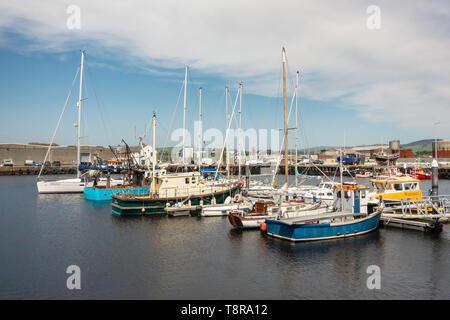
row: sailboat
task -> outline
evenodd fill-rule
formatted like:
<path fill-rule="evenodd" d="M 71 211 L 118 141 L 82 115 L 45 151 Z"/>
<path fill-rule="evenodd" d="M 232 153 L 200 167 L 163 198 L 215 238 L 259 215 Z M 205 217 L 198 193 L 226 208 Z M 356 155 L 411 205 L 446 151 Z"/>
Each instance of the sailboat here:
<path fill-rule="evenodd" d="M 87 175 L 83 180 L 79 171 L 80 163 L 80 145 L 81 123 L 82 97 L 83 73 L 85 51 L 81 51 L 80 79 L 79 92 L 79 98 L 77 103 L 78 113 L 78 121 L 76 125 L 77 129 L 77 177 L 69 179 L 49 180 L 39 180 L 44 166 L 42 166 L 38 178 L 37 185 L 38 193 L 44 194 L 45 193 L 83 193 L 85 186 L 89 184 Z M 53 140 L 59 125 L 59 121 L 48 149 L 43 164 L 47 159 L 47 157 L 53 144 Z M 122 180 L 110 179 L 108 182 L 112 185 L 118 185 L 122 183 Z M 106 184 L 108 179 L 104 178 L 98 181 L 99 184 L 107 185 Z"/>

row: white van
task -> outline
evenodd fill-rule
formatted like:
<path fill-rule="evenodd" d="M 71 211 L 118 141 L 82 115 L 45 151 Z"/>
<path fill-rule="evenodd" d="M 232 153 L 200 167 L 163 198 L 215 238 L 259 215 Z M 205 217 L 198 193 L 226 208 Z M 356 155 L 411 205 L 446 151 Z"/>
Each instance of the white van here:
<path fill-rule="evenodd" d="M 13 166 L 13 162 L 12 159 L 4 159 L 3 164 L 3 166 Z"/>
<path fill-rule="evenodd" d="M 34 162 L 33 160 L 25 160 L 25 166 L 33 166 Z"/>

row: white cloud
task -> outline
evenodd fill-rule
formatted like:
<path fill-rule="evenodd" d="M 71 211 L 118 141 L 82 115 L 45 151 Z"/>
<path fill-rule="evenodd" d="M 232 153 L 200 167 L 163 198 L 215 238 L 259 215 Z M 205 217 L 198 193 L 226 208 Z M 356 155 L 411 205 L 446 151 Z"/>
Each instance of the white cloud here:
<path fill-rule="evenodd" d="M 245 80 L 246 92 L 271 96 L 279 94 L 281 46 L 286 45 L 292 85 L 297 67 L 302 71 L 301 93 L 308 98 L 325 101 L 336 100 L 339 106 L 356 110 L 361 116 L 374 121 L 391 121 L 401 126 L 413 128 L 419 125 L 432 128 L 434 122 L 450 119 L 450 89 L 449 51 L 450 9 L 449 1 L 378 1 L 374 3 L 360 1 L 236 1 L 232 0 L 223 2 L 201 1 L 94 1 L 81 0 L 76 3 L 81 9 L 81 30 L 67 30 L 67 8 L 73 1 L 54 2 L 31 0 L 21 0 L 0 3 L 0 31 L 14 31 L 33 41 L 27 50 L 44 50 L 62 52 L 89 44 L 89 51 L 111 57 L 111 53 L 121 52 L 121 56 L 153 73 L 171 74 L 160 68 L 180 68 L 187 64 L 200 72 L 220 75 L 229 81 Z M 366 29 L 367 7 L 375 3 L 381 10 L 381 29 L 375 31 Z M 442 124 L 443 132 L 448 134 L 449 130 Z"/>

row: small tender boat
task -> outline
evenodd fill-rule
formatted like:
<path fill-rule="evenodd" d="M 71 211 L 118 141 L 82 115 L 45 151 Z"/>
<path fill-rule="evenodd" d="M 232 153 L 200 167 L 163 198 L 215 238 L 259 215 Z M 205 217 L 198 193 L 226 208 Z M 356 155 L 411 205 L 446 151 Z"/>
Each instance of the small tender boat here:
<path fill-rule="evenodd" d="M 226 216 L 230 210 L 239 210 L 250 211 L 253 207 L 253 203 L 249 200 L 243 197 L 239 194 L 236 194 L 233 198 L 229 197 L 226 198 L 223 204 L 214 204 L 206 205 L 202 206 L 201 214 L 200 215 L 205 217 L 212 216 Z"/>
<path fill-rule="evenodd" d="M 359 178 L 368 178 L 372 177 L 372 173 L 369 171 L 363 170 L 359 170 L 357 174 L 356 172 L 356 177 Z"/>
<path fill-rule="evenodd" d="M 198 214 L 201 210 L 201 206 L 199 205 L 191 205 L 190 201 L 188 202 L 179 202 L 172 206 L 168 206 L 164 208 L 164 209 L 169 216 L 187 216 L 194 215 Z"/>

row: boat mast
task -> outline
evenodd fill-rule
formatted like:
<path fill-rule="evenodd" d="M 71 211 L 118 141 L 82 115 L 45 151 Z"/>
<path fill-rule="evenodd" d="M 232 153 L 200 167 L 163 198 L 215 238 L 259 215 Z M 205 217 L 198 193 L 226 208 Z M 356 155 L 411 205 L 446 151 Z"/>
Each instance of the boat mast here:
<path fill-rule="evenodd" d="M 241 178 L 241 143 L 242 123 L 242 88 L 243 84 L 242 81 L 239 85 L 240 106 L 239 111 L 239 117 L 238 144 L 238 167 L 239 165 L 238 172 L 238 176 L 240 180 Z"/>
<path fill-rule="evenodd" d="M 187 80 L 188 66 L 186 66 L 185 69 L 184 91 L 184 96 L 183 115 L 183 137 L 182 154 L 183 160 L 182 158 L 182 163 L 185 164 L 185 139 L 186 121 L 186 105 L 187 87 Z"/>
<path fill-rule="evenodd" d="M 81 160 L 80 157 L 81 156 L 80 151 L 80 147 L 81 127 L 81 119 L 82 99 L 82 89 L 83 71 L 84 61 L 85 51 L 81 51 L 81 59 L 80 76 L 79 97 L 79 99 L 77 103 L 78 111 L 77 135 L 77 178 L 81 177 L 80 176 L 80 173 L 79 168 Z"/>
<path fill-rule="evenodd" d="M 283 85 L 284 107 L 284 132 L 285 154 L 285 176 L 286 186 L 288 187 L 289 180 L 288 175 L 289 174 L 288 169 L 288 146 L 287 125 L 287 101 L 286 80 L 286 69 L 285 71 L 286 63 L 286 56 L 285 49 L 283 46 L 282 51 L 282 55 L 283 77 Z"/>
<path fill-rule="evenodd" d="M 156 179 L 156 160 L 157 162 L 156 153 L 156 115 L 157 114 L 153 113 L 152 120 L 152 129 L 153 133 L 152 142 L 152 178 L 151 191 L 153 192 L 155 191 Z"/>
<path fill-rule="evenodd" d="M 229 122 L 228 102 L 228 90 L 229 90 L 228 86 L 225 86 L 226 99 L 226 132 L 227 130 L 228 130 Z M 227 176 L 229 179 L 230 175 L 229 158 L 228 159 L 229 152 L 226 148 L 227 151 L 225 156 L 226 158 L 226 164 Z M 225 149 L 227 145 L 227 141 L 225 141 Z M 226 133 L 226 137 L 227 135 L 227 131 Z"/>
<path fill-rule="evenodd" d="M 296 145 L 295 164 L 295 185 L 298 186 L 297 168 L 298 164 L 298 97 L 299 77 L 299 71 L 297 71 L 296 76 L 296 89 L 295 93 L 296 101 Z"/>
<path fill-rule="evenodd" d="M 199 145 L 200 143 L 199 150 L 198 160 L 199 164 L 199 169 L 200 169 L 202 161 L 202 89 L 200 86 L 199 91 L 199 124 L 200 122 L 199 128 L 200 126 L 199 135 Z"/>

